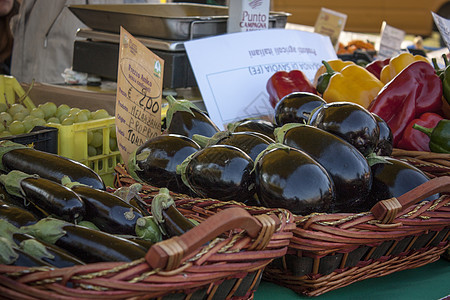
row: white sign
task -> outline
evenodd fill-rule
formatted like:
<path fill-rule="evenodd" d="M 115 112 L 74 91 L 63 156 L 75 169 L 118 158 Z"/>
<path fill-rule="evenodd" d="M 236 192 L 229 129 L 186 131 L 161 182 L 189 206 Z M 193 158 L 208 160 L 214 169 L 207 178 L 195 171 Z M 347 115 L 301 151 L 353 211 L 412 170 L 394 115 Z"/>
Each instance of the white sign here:
<path fill-rule="evenodd" d="M 401 45 L 405 37 L 405 33 L 404 31 L 388 25 L 386 22 L 383 22 L 381 30 L 380 39 L 380 45 L 377 57 L 379 59 L 383 59 L 390 58 L 395 56 L 401 52 Z"/>
<path fill-rule="evenodd" d="M 347 15 L 342 13 L 338 12 L 325 8 L 321 8 L 321 10 L 315 24 L 314 28 L 314 32 L 322 34 L 329 36 L 334 47 L 337 51 L 339 44 L 339 37 L 341 33 L 344 29 L 347 18 Z"/>
<path fill-rule="evenodd" d="M 445 43 L 448 49 L 450 50 L 450 20 L 444 18 L 440 16 L 433 12 L 431 12 L 435 23 L 441 35 L 441 36 Z"/>
<path fill-rule="evenodd" d="M 245 31 L 262 30 L 269 28 L 269 22 L 270 0 L 232 0 L 229 4 L 229 16 L 227 24 L 227 31 L 228 33 Z"/>
<path fill-rule="evenodd" d="M 317 70 L 322 64 L 322 60 L 338 59 L 336 53 L 330 41 L 329 37 L 314 33 L 295 30 L 277 29 L 241 32 L 188 41 L 184 44 L 198 85 L 209 116 L 220 127 L 226 128 L 226 124 L 246 118 L 273 117 L 273 109 L 270 104 L 266 86 L 268 79 L 276 72 L 281 70 L 290 71 L 295 69 L 303 71 L 312 82 Z"/>

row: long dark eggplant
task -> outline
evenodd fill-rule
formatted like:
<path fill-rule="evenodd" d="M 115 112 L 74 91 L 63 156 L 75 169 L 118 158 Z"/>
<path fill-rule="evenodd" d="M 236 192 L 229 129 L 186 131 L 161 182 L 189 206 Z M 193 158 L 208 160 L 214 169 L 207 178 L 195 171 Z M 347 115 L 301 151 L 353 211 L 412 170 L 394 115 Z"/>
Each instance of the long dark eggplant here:
<path fill-rule="evenodd" d="M 48 179 L 42 178 L 36 175 L 30 175 L 17 170 L 13 170 L 7 174 L 0 175 L 0 181 L 5 187 L 7 192 L 15 196 L 23 198 L 44 213 L 48 215 L 54 215 L 58 218 L 71 222 L 75 222 L 82 219 L 86 213 L 84 201 L 74 192 L 70 189 L 58 183 Z"/>
<path fill-rule="evenodd" d="M 126 239 L 107 233 L 72 224 L 64 221 L 52 218 L 46 218 L 33 225 L 22 228 L 22 232 L 30 234 L 43 241 L 54 244 L 79 258 L 86 263 L 114 261 L 119 262 L 128 262 L 145 257 L 146 251 L 139 245 Z"/>
<path fill-rule="evenodd" d="M 352 145 L 346 141 L 324 130 L 308 125 L 291 123 L 277 129 L 277 141 L 284 144 L 298 149 L 307 153 L 325 168 L 332 179 L 336 189 L 336 199 L 334 212 L 353 212 L 360 210 L 360 204 L 365 201 L 370 192 L 372 184 L 372 176 L 370 167 L 365 157 Z"/>
<path fill-rule="evenodd" d="M 6 140 L 0 142 L 0 171 L 6 173 L 16 169 L 28 174 L 36 174 L 42 177 L 56 182 L 60 182 L 63 176 L 68 176 L 71 181 L 75 181 L 99 189 L 105 190 L 105 185 L 101 177 L 94 171 L 85 165 L 73 160 L 54 154 L 38 150 Z"/>
<path fill-rule="evenodd" d="M 16 206 L 10 205 L 0 201 L 0 220 L 4 220 L 17 227 L 26 226 L 34 224 L 40 220 L 36 216 L 27 210 L 23 208 Z"/>
<path fill-rule="evenodd" d="M 306 124 L 312 112 L 317 108 L 321 106 L 326 104 L 326 102 L 323 98 L 318 95 L 312 93 L 306 92 L 294 92 L 289 94 L 284 97 L 276 104 L 275 108 L 274 117 L 274 121 L 277 126 L 282 126 L 288 123 L 299 123 Z"/>
<path fill-rule="evenodd" d="M 138 218 L 142 217 L 142 213 L 135 207 L 127 203 L 116 195 L 102 190 L 94 189 L 88 186 L 82 185 L 75 183 L 67 183 L 67 186 L 81 198 L 85 204 L 86 208 L 86 212 L 84 216 L 84 220 L 90 221 L 103 231 L 114 234 L 122 234 L 135 235 L 135 230 L 136 222 Z"/>
<path fill-rule="evenodd" d="M 233 123 L 229 123 L 226 128 L 231 132 L 258 132 L 263 134 L 275 140 L 274 131 L 277 126 L 271 122 L 267 120 L 261 119 L 245 119 L 243 120 L 237 121 Z"/>

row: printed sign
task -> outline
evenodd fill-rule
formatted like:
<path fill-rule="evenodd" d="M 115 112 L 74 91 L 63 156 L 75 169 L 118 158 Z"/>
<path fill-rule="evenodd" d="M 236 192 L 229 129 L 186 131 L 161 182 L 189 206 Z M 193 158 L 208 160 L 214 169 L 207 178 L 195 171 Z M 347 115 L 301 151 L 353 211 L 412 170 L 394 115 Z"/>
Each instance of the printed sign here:
<path fill-rule="evenodd" d="M 444 18 L 440 16 L 433 12 L 431 12 L 435 23 L 441 35 L 441 36 L 445 43 L 448 49 L 450 50 L 450 20 Z"/>
<path fill-rule="evenodd" d="M 262 30 L 269 28 L 269 20 L 270 0 L 234 0 L 229 2 L 229 16 L 227 24 L 227 31 L 228 33 L 245 31 Z"/>
<path fill-rule="evenodd" d="M 390 58 L 395 56 L 401 52 L 401 45 L 405 37 L 405 32 L 402 30 L 396 28 L 389 25 L 385 22 L 383 22 L 382 25 L 380 37 L 380 45 L 377 57 L 379 59 L 385 59 Z"/>
<path fill-rule="evenodd" d="M 162 85 L 164 61 L 157 56 L 125 30 L 121 27 L 120 34 L 119 61 L 118 65 L 117 88 L 115 113 L 116 121 L 116 131 L 118 146 L 122 157 L 125 162 L 128 161 L 129 155 L 139 146 L 148 139 L 161 134 L 161 107 Z"/>
<path fill-rule="evenodd" d="M 345 26 L 347 15 L 342 13 L 338 12 L 325 8 L 321 8 L 321 10 L 315 24 L 314 28 L 314 32 L 325 35 L 329 36 L 334 47 L 336 51 L 338 48 L 339 37 Z"/>

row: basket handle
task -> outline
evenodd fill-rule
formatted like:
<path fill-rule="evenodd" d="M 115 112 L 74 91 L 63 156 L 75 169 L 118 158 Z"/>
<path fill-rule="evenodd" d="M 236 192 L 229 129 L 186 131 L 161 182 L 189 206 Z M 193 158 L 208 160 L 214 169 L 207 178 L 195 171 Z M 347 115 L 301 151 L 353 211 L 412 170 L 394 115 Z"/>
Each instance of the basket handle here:
<path fill-rule="evenodd" d="M 450 176 L 443 176 L 431 179 L 428 181 L 415 188 L 396 198 L 392 198 L 378 202 L 372 207 L 371 211 L 375 218 L 382 221 L 382 223 L 391 223 L 397 216 L 399 212 L 413 204 L 414 204 L 436 193 L 450 193 Z"/>
<path fill-rule="evenodd" d="M 145 258 L 149 265 L 154 268 L 162 268 L 168 270 L 172 270 L 178 267 L 183 257 L 195 250 L 207 242 L 215 238 L 221 234 L 227 231 L 238 228 L 245 229 L 250 237 L 255 238 L 263 231 L 262 228 L 268 223 L 272 223 L 275 228 L 277 221 L 272 217 L 268 215 L 263 215 L 266 220 L 260 223 L 261 219 L 254 217 L 244 209 L 239 207 L 232 207 L 221 211 L 205 220 L 195 227 L 180 236 L 176 236 L 153 245 L 146 254 Z M 268 238 L 271 238 L 272 231 Z M 268 217 L 271 221 L 267 222 Z"/>

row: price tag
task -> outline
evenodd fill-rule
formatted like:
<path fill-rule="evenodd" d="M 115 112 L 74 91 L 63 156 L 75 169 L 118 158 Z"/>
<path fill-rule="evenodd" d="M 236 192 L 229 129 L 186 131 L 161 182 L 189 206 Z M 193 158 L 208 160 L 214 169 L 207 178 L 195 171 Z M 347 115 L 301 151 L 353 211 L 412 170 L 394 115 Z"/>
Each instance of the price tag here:
<path fill-rule="evenodd" d="M 441 36 L 445 43 L 448 49 L 450 50 L 450 20 L 444 18 L 440 16 L 433 12 L 432 11 L 432 15 L 435 23 L 441 35 Z"/>
<path fill-rule="evenodd" d="M 385 22 L 383 22 L 382 25 L 380 37 L 380 45 L 377 57 L 382 60 L 385 59 L 390 58 L 400 53 L 401 49 L 401 45 L 405 37 L 405 32 L 402 30 L 396 28 L 389 25 Z"/>
<path fill-rule="evenodd" d="M 127 162 L 130 154 L 139 146 L 147 140 L 161 134 L 161 103 L 163 71 L 164 61 L 152 52 L 123 28 L 121 26 L 120 33 L 120 39 L 116 103 L 115 111 L 116 123 L 116 131 L 118 147 L 124 162 Z"/>
<path fill-rule="evenodd" d="M 330 37 L 333 46 L 337 51 L 338 45 L 339 37 L 345 26 L 347 15 L 342 13 L 338 12 L 325 8 L 321 8 L 321 10 L 315 24 L 314 28 L 314 32 L 325 35 Z"/>

